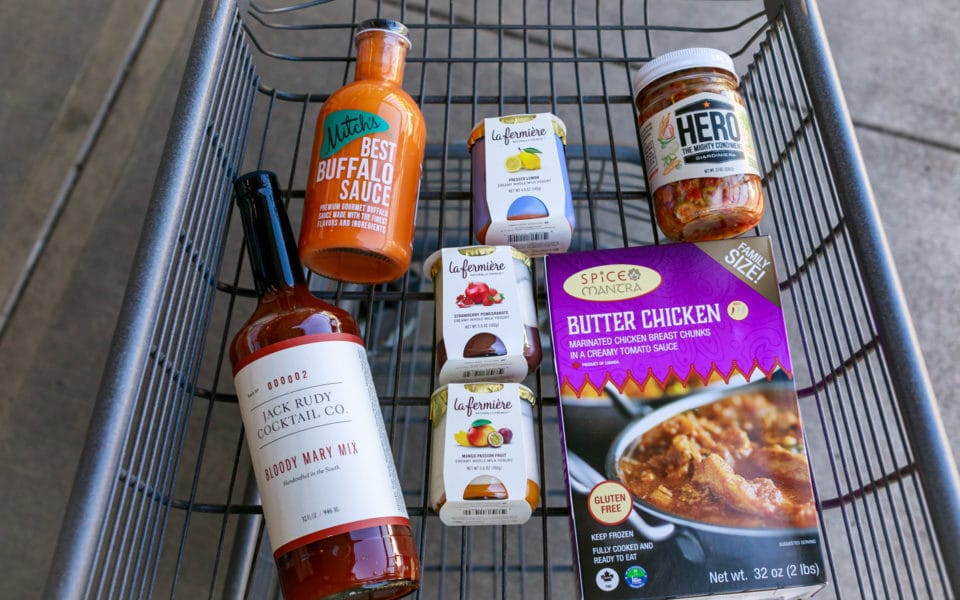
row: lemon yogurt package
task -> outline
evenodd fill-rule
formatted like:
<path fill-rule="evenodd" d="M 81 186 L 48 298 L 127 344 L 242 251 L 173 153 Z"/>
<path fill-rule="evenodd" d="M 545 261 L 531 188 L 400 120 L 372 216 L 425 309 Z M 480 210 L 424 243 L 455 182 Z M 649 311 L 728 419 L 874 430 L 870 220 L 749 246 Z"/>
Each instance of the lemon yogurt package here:
<path fill-rule="evenodd" d="M 481 244 L 510 245 L 530 256 L 539 256 L 566 251 L 571 242 L 575 219 L 565 156 L 566 126 L 557 116 L 548 113 L 503 116 L 485 119 L 475 126 L 467 142 L 471 155 L 471 193 L 475 236 Z"/>

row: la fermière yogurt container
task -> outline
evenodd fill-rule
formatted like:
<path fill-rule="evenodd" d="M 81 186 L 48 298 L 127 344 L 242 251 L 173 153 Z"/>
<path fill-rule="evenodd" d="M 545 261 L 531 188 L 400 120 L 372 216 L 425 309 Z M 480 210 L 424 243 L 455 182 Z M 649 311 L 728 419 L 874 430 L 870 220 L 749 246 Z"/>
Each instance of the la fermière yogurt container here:
<path fill-rule="evenodd" d="M 540 477 L 534 431 L 533 413 L 536 397 L 529 388 L 517 383 L 470 383 L 442 386 L 431 396 L 432 449 L 430 459 L 430 505 L 447 525 L 521 524 L 527 521 L 539 503 Z"/>
<path fill-rule="evenodd" d="M 436 302 L 436 356 L 437 378 L 439 385 L 469 381 L 521 382 L 540 365 L 542 353 L 532 277 L 532 260 L 523 253 L 509 246 L 470 246 L 440 249 L 425 260 L 424 271 L 430 274 L 434 286 Z"/>
<path fill-rule="evenodd" d="M 508 115 L 484 119 L 474 127 L 466 144 L 471 154 L 471 186 L 474 233 L 479 243 L 495 245 L 510 245 L 533 257 L 566 251 L 570 246 L 575 219 L 565 155 L 566 128 L 562 120 L 550 113 Z"/>

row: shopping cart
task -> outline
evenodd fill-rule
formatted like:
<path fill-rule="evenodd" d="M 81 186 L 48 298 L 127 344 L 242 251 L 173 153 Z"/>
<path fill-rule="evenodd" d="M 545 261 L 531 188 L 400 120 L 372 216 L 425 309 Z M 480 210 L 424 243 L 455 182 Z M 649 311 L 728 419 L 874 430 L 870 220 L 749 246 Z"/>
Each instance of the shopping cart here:
<path fill-rule="evenodd" d="M 521 112 L 554 112 L 568 124 L 567 154 L 578 224 L 572 250 L 659 243 L 640 162 L 632 74 L 650 56 L 695 44 L 718 47 L 734 55 L 756 135 L 768 207 L 759 231 L 774 238 L 804 420 L 816 482 L 830 583 L 822 598 L 954 598 L 960 589 L 960 484 L 865 175 L 814 0 L 644 2 L 518 1 L 514 2 L 312 1 L 292 6 L 212 0 L 205 2 L 119 323 L 48 581 L 48 597 L 269 597 L 279 593 L 223 349 L 256 302 L 231 199 L 231 178 L 254 167 L 278 171 L 295 224 L 301 210 L 314 119 L 325 97 L 352 77 L 354 23 L 374 15 L 396 18 L 409 25 L 413 44 L 404 86 L 422 106 L 429 132 L 412 267 L 403 280 L 380 286 L 344 285 L 314 276 L 309 283 L 317 295 L 349 309 L 361 323 L 424 567 L 421 598 L 576 598 L 549 335 L 541 369 L 527 382 L 542 398 L 535 414 L 543 483 L 540 507 L 524 526 L 448 528 L 427 508 L 428 400 L 434 384 L 434 296 L 419 263 L 438 247 L 471 243 L 468 132 L 483 117 Z M 542 260 L 536 261 L 542 332 L 546 333 Z"/>

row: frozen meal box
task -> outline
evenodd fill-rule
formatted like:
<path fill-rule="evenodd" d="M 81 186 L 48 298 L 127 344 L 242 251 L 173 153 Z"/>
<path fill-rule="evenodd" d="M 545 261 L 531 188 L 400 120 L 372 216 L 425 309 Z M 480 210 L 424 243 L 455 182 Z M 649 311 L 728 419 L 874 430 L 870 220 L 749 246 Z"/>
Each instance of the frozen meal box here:
<path fill-rule="evenodd" d="M 551 255 L 545 258 L 549 311 L 556 370 L 565 461 L 581 591 L 585 599 L 698 598 L 721 594 L 737 598 L 807 598 L 824 584 L 824 565 L 815 504 L 770 240 L 764 236 L 687 244 L 674 244 Z"/>

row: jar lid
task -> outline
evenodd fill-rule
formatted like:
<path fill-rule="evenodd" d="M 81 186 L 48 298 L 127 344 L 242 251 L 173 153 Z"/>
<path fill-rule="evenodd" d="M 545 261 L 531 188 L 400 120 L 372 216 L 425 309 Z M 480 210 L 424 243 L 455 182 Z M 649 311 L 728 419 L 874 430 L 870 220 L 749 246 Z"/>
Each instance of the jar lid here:
<path fill-rule="evenodd" d="M 485 120 L 481 120 L 475 125 L 470 134 L 467 141 L 467 150 L 471 151 L 474 144 L 485 136 Z M 537 114 L 516 114 L 510 115 L 495 117 L 503 123 L 510 124 L 516 124 L 531 121 L 539 115 Z M 558 117 L 551 113 L 539 113 L 546 114 L 550 117 L 553 127 L 555 135 L 560 138 L 562 143 L 566 146 L 566 127 L 564 122 Z"/>
<path fill-rule="evenodd" d="M 424 262 L 423 272 L 429 274 L 431 280 L 435 280 L 441 267 L 441 257 L 443 249 L 435 251 Z M 497 250 L 498 246 L 482 245 L 461 247 L 456 250 L 464 256 L 473 257 L 485 256 L 491 254 Z M 526 254 L 512 246 L 508 246 L 513 259 L 522 263 L 531 271 L 533 267 L 533 260 Z"/>
<path fill-rule="evenodd" d="M 384 18 L 374 18 L 365 20 L 358 24 L 354 38 L 363 33 L 371 31 L 382 31 L 396 35 L 404 39 L 409 47 L 411 45 L 408 35 L 409 29 L 402 22 Z"/>
<path fill-rule="evenodd" d="M 661 55 L 646 63 L 636 74 L 633 81 L 637 95 L 647 86 L 663 76 L 683 70 L 694 68 L 714 68 L 728 71 L 739 83 L 732 58 L 723 51 L 710 48 L 686 48 Z"/>

